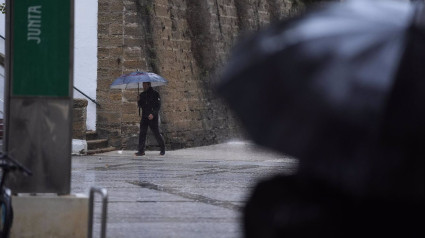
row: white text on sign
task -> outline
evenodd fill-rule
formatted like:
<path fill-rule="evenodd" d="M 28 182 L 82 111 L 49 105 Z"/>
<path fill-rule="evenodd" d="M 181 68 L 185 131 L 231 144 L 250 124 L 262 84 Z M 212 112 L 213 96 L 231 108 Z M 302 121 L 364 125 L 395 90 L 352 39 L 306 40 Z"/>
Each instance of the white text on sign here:
<path fill-rule="evenodd" d="M 42 43 L 41 42 L 41 18 L 42 10 L 41 12 L 42 6 L 40 5 L 38 6 L 32 6 L 28 7 L 28 23 L 27 27 L 28 27 L 27 37 L 27 41 L 34 41 L 38 44 Z"/>

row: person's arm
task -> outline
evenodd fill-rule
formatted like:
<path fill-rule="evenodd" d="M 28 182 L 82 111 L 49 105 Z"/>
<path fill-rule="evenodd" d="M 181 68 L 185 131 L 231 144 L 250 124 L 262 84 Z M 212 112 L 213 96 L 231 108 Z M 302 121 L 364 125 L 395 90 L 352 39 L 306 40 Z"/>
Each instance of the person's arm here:
<path fill-rule="evenodd" d="M 159 93 L 156 92 L 155 95 L 152 107 L 153 112 L 153 116 L 155 117 L 158 116 L 161 105 L 161 101 Z"/>

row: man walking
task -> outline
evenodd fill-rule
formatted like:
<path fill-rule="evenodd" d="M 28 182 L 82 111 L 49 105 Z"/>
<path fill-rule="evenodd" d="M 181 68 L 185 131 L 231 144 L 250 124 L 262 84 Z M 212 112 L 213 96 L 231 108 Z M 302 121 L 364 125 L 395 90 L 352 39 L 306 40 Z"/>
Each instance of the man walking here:
<path fill-rule="evenodd" d="M 159 93 L 152 88 L 150 82 L 143 82 L 143 91 L 138 97 L 138 105 L 142 110 L 142 116 L 140 124 L 138 151 L 135 155 L 137 156 L 141 156 L 145 155 L 145 146 L 148 126 L 150 128 L 154 135 L 160 147 L 160 155 L 165 155 L 165 145 L 163 137 L 160 133 L 159 126 L 159 119 L 158 117 L 161 104 L 160 97 Z"/>

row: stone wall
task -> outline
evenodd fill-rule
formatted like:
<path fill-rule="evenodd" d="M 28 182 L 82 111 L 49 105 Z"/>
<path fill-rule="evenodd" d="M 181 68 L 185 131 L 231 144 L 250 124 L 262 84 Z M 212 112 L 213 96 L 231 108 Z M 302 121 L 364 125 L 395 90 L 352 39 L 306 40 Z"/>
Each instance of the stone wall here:
<path fill-rule="evenodd" d="M 97 112 L 97 131 L 100 137 L 109 139 L 109 144 L 118 148 L 137 149 L 139 121 L 138 110 L 136 101 L 137 89 L 129 90 L 110 90 L 109 87 L 113 80 L 123 74 L 138 70 L 155 72 L 169 80 L 169 85 L 156 88 L 162 97 L 161 126 L 168 149 L 206 145 L 217 143 L 240 136 L 238 125 L 228 109 L 214 93 L 212 84 L 226 60 L 233 45 L 244 33 L 256 30 L 276 20 L 292 14 L 294 7 L 300 1 L 294 0 L 98 0 L 99 5 L 98 14 L 98 72 L 97 99 L 101 106 Z M 156 145 L 156 140 L 150 142 Z"/>
<path fill-rule="evenodd" d="M 86 140 L 86 134 L 87 128 L 86 124 L 87 116 L 87 107 L 88 103 L 86 99 L 82 99 L 74 98 L 73 101 L 73 111 L 72 132 L 72 139 L 75 139 Z"/>

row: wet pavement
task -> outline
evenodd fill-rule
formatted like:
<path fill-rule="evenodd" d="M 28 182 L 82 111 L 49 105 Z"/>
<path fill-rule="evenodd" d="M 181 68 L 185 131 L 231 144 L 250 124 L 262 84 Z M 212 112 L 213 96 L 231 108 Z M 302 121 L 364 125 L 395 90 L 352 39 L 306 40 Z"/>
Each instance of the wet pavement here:
<path fill-rule="evenodd" d="M 147 151 L 146 156 L 136 157 L 132 154 L 136 151 L 116 151 L 90 156 L 72 156 L 72 193 L 83 193 L 88 194 L 91 187 L 107 188 L 108 193 L 108 204 L 107 237 L 116 238 L 120 237 L 163 238 L 167 237 L 196 238 L 202 237 L 237 238 L 242 237 L 241 226 L 241 213 L 243 206 L 255 184 L 260 180 L 278 173 L 292 174 L 297 168 L 297 160 L 265 150 L 247 142 L 231 142 L 223 144 L 172 151 L 167 151 L 166 156 L 159 156 L 159 151 Z M 94 237 L 99 237 L 100 225 L 100 199 L 97 195 L 96 200 Z"/>

